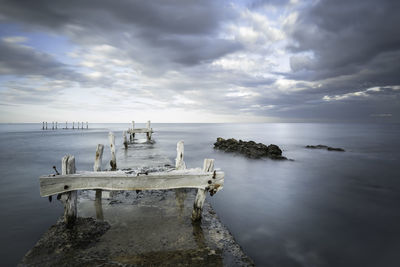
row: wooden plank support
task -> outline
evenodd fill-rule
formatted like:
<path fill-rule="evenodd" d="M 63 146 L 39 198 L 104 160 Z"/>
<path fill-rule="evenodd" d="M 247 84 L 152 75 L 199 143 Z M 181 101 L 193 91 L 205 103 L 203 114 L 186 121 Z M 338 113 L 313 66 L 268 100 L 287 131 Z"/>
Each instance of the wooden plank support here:
<path fill-rule="evenodd" d="M 111 154 L 111 158 L 110 162 L 111 170 L 115 171 L 117 168 L 116 156 L 115 147 L 115 137 L 113 133 L 111 132 L 109 132 L 109 138 Z"/>
<path fill-rule="evenodd" d="M 202 188 L 199 188 L 196 195 L 192 213 L 192 221 L 200 221 L 202 216 L 202 211 L 204 203 L 206 196 L 206 190 Z M 213 172 L 214 170 L 214 159 L 205 159 L 204 162 L 203 167 L 203 171 L 206 172 Z M 212 183 L 215 178 L 212 178 L 214 179 L 208 181 L 208 184 L 211 186 Z"/>
<path fill-rule="evenodd" d="M 61 196 L 61 201 L 64 205 L 64 221 L 69 229 L 72 227 L 76 220 L 77 214 L 77 190 L 67 190 L 70 189 L 67 184 L 63 186 L 64 190 L 65 190 Z M 72 175 L 76 172 L 75 165 L 75 157 L 71 155 L 67 155 L 62 158 L 62 175 Z"/>
<path fill-rule="evenodd" d="M 120 171 L 83 172 L 74 174 L 52 176 L 54 175 L 40 176 L 40 193 L 42 197 L 48 196 L 73 190 L 97 189 L 108 190 L 163 190 L 181 188 L 191 188 L 204 189 L 211 186 L 222 188 L 224 180 L 224 174 L 222 171 L 210 172 L 205 172 L 199 168 L 194 169 L 178 170 L 173 170 L 165 172 L 155 172 L 144 175 L 137 176 L 129 171 Z"/>

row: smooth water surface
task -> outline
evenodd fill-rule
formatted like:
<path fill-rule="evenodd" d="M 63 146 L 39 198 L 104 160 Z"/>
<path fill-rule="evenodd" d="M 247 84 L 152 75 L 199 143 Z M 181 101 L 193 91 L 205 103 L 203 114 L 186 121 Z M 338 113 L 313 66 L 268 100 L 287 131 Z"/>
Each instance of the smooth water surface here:
<path fill-rule="evenodd" d="M 400 262 L 400 175 L 400 125 L 394 124 L 173 124 L 153 124 L 155 144 L 144 144 L 144 134 L 126 152 L 122 145 L 122 131 L 131 126 L 127 124 L 92 124 L 88 130 L 73 130 L 41 131 L 41 124 L 0 124 L 0 198 L 2 236 L 0 253 L 4 266 L 14 266 L 63 212 L 59 201 L 48 202 L 47 198 L 40 198 L 38 179 L 40 175 L 53 173 L 52 165 L 56 165 L 59 171 L 61 158 L 67 153 L 76 156 L 77 171 L 92 170 L 96 145 L 100 143 L 106 145 L 103 158 L 103 168 L 108 168 L 110 153 L 108 145 L 108 133 L 111 129 L 116 134 L 117 162 L 119 168 L 174 164 L 177 140 L 185 140 L 185 161 L 188 168 L 202 166 L 203 158 L 215 158 L 215 164 L 225 172 L 225 188 L 213 197 L 208 197 L 223 223 L 227 225 L 238 242 L 258 266 L 398 266 Z M 279 145 L 284 151 L 284 155 L 295 161 L 254 160 L 213 150 L 213 144 L 218 136 Z M 304 149 L 304 145 L 321 144 L 345 148 L 346 152 Z M 136 127 L 144 127 L 143 123 Z"/>

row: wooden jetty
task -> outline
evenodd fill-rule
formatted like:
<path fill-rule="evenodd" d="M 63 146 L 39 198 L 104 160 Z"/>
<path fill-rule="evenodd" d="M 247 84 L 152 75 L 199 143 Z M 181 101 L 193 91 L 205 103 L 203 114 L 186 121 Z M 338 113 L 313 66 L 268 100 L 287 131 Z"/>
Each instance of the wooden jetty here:
<path fill-rule="evenodd" d="M 42 122 L 42 130 L 58 130 L 59 128 L 58 126 L 58 122 L 51 122 L 51 129 L 50 126 L 48 128 L 48 122 Z M 84 123 L 85 122 L 77 122 L 77 127 L 75 127 L 75 122 L 72 122 L 72 128 L 69 128 L 74 130 L 76 129 L 80 130 L 79 129 L 83 130 L 84 129 L 88 129 L 89 127 L 88 122 Z M 69 129 L 68 126 L 68 122 L 65 122 L 65 127 L 63 128 L 64 130 Z"/>
<path fill-rule="evenodd" d="M 195 221 L 201 220 L 203 206 L 207 191 L 211 196 L 223 188 L 224 180 L 224 173 L 219 170 L 214 170 L 214 159 L 204 159 L 203 168 L 198 168 L 186 169 L 186 165 L 183 160 L 184 158 L 184 144 L 182 140 L 177 143 L 177 154 L 175 167 L 166 171 L 158 172 L 135 173 L 133 170 L 116 170 L 115 147 L 115 140 L 114 136 L 111 132 L 109 136 L 112 158 L 110 164 L 113 171 L 101 171 L 101 163 L 104 145 L 99 144 L 97 147 L 93 172 L 90 171 L 76 172 L 75 165 L 75 157 L 71 155 L 67 155 L 62 158 L 62 174 L 40 176 L 40 195 L 43 197 L 50 197 L 58 194 L 58 198 L 64 203 L 64 219 L 68 227 L 72 227 L 77 217 L 77 190 L 96 190 L 96 202 L 101 198 L 101 190 L 163 190 L 185 188 L 193 188 L 197 189 L 197 194 L 195 198 L 191 219 Z M 148 127 L 146 133 L 150 133 L 152 128 Z M 138 133 L 142 131 L 132 131 L 131 133 Z"/>
<path fill-rule="evenodd" d="M 152 133 L 154 133 L 153 129 L 151 128 L 151 124 L 150 119 L 148 122 L 147 120 L 146 128 L 135 128 L 135 121 L 132 121 L 132 128 L 128 128 L 127 132 L 130 136 L 130 140 L 132 143 L 135 137 L 135 134 L 140 133 L 145 133 L 147 137 L 147 141 L 151 141 Z M 124 139 L 124 144 L 125 142 L 125 137 Z"/>

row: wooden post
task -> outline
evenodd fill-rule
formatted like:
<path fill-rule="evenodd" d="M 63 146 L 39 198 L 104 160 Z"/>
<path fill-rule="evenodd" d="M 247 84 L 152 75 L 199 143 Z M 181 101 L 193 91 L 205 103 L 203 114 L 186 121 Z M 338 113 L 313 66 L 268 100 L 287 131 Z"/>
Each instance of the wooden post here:
<path fill-rule="evenodd" d="M 54 130 L 54 122 L 52 122 L 52 130 Z"/>
<path fill-rule="evenodd" d="M 95 160 L 94 165 L 93 167 L 94 171 L 101 171 L 102 159 L 104 147 L 104 145 L 100 144 L 98 144 L 97 147 L 95 156 Z"/>
<path fill-rule="evenodd" d="M 135 127 L 135 121 L 132 121 L 132 129 L 136 128 Z"/>
<path fill-rule="evenodd" d="M 70 228 L 71 228 L 76 220 L 77 214 L 77 191 L 68 191 L 70 192 L 63 193 L 61 197 L 61 200 L 64 204 L 64 221 L 69 229 Z M 74 156 L 71 155 L 67 155 L 62 158 L 62 175 L 73 174 L 76 172 L 75 164 L 75 160 Z M 65 185 L 64 188 L 68 188 L 68 185 Z"/>
<path fill-rule="evenodd" d="M 86 122 L 86 129 L 88 129 L 88 122 Z"/>
<path fill-rule="evenodd" d="M 67 120 L 65 124 L 65 129 L 68 129 L 68 125 Z"/>
<path fill-rule="evenodd" d="M 96 189 L 95 199 L 95 203 L 96 217 L 98 219 L 103 220 L 102 199 L 102 190 L 100 189 Z M 94 167 L 93 167 L 95 172 L 101 171 L 102 157 L 103 155 L 104 145 L 100 144 L 98 144 L 96 150 L 96 154 L 95 158 Z"/>
<path fill-rule="evenodd" d="M 151 122 L 149 121 L 151 120 L 147 121 L 147 127 L 145 128 L 150 129 Z"/>
<path fill-rule="evenodd" d="M 183 142 L 182 140 L 177 143 L 177 155 L 175 161 L 176 164 L 175 167 L 177 170 L 181 170 L 186 169 L 186 167 L 185 163 L 183 159 L 184 159 L 184 140 Z"/>
<path fill-rule="evenodd" d="M 47 122 L 45 122 L 46 128 L 45 126 L 46 130 L 48 129 L 47 124 Z"/>
<path fill-rule="evenodd" d="M 126 131 L 123 131 L 123 143 L 126 150 L 128 147 L 128 143 L 127 138 Z"/>
<path fill-rule="evenodd" d="M 117 169 L 116 157 L 115 150 L 115 137 L 113 133 L 111 132 L 109 132 L 109 138 L 111 153 L 111 158 L 110 162 L 111 170 L 113 170 L 113 171 Z"/>
<path fill-rule="evenodd" d="M 75 129 L 74 125 L 74 121 L 73 124 L 72 129 Z"/>
<path fill-rule="evenodd" d="M 42 126 L 42 130 L 46 129 L 45 128 L 45 122 L 43 122 Z"/>
<path fill-rule="evenodd" d="M 198 189 L 194 204 L 192 215 L 192 221 L 197 221 L 201 220 L 202 214 L 202 210 L 204 202 L 206 197 L 206 193 L 205 189 Z M 214 169 L 214 159 L 205 159 L 204 162 L 203 167 L 203 171 L 206 172 L 212 172 Z"/>
<path fill-rule="evenodd" d="M 81 124 L 81 128 L 83 131 L 84 127 L 84 122 L 82 122 Z"/>
<path fill-rule="evenodd" d="M 56 122 L 56 129 L 58 129 L 58 122 Z"/>

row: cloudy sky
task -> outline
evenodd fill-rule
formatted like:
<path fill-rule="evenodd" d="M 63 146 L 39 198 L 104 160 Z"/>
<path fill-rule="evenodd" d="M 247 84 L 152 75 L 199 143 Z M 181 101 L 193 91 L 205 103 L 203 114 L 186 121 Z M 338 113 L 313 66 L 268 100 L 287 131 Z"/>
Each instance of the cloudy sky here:
<path fill-rule="evenodd" d="M 132 120 L 162 122 L 355 122 L 382 121 L 400 122 L 400 0 L 256 0 L 252 1 L 170 0 L 137 1 L 131 0 L 73 0 L 65 1 L 43 0 L 0 0 L 0 122 L 80 121 L 99 122 L 128 122 Z"/>

